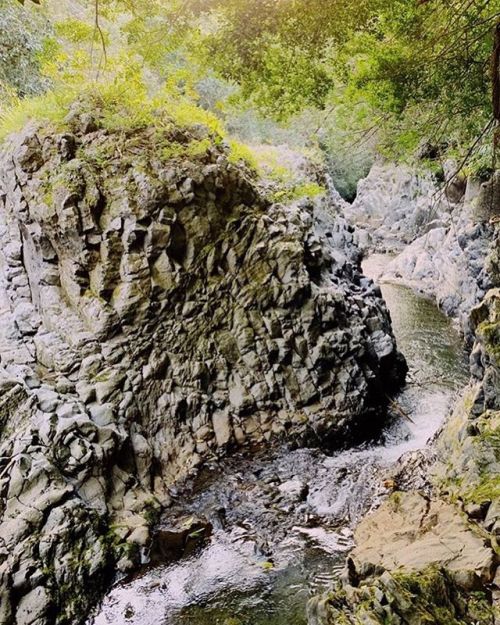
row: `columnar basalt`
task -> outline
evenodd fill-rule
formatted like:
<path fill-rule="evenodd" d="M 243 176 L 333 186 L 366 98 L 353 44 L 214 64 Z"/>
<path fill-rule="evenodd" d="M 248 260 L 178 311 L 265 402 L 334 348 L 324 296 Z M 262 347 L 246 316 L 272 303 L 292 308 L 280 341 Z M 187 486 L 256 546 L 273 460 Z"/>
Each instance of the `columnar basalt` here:
<path fill-rule="evenodd" d="M 33 126 L 6 145 L 0 161 L 1 370 L 0 527 L 0 623 L 43 625 L 80 622 L 115 570 L 128 570 L 146 556 L 150 529 L 160 506 L 168 504 L 168 488 L 208 458 L 236 447 L 287 438 L 342 445 L 361 430 L 372 429 L 390 390 L 402 383 L 406 365 L 396 349 L 387 313 L 377 288 L 361 276 L 352 231 L 341 218 L 331 217 L 325 207 L 267 205 L 248 169 L 229 161 L 227 149 L 201 126 L 185 131 L 174 126 L 111 132 L 100 128 L 99 117 L 73 112 L 66 133 Z"/>

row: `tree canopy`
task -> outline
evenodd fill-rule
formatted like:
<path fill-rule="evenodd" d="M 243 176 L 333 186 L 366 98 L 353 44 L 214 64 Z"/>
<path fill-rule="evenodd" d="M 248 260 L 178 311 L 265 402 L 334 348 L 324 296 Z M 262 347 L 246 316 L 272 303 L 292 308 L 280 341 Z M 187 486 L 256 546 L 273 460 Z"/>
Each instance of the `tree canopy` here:
<path fill-rule="evenodd" d="M 305 143 L 318 144 L 337 164 L 349 154 L 351 169 L 358 154 L 364 168 L 368 154 L 381 153 L 395 159 L 405 159 L 427 152 L 466 161 L 469 169 L 480 173 L 494 167 L 492 138 L 500 113 L 500 75 L 500 36 L 497 32 L 500 16 L 500 0 L 272 0 L 66 0 L 61 4 L 78 6 L 81 17 L 52 18 L 55 0 L 43 0 L 37 11 L 49 16 L 55 34 L 31 55 L 34 69 L 40 66 L 40 80 L 80 82 L 82 72 L 88 80 L 113 81 L 133 66 L 153 93 L 153 85 L 165 85 L 209 109 L 231 126 L 242 129 L 242 119 L 267 119 L 267 127 L 289 131 Z M 22 3 L 26 11 L 31 1 L 38 5 L 41 0 L 11 0 L 11 5 Z M 3 82 L 18 88 L 11 78 L 2 77 Z"/>

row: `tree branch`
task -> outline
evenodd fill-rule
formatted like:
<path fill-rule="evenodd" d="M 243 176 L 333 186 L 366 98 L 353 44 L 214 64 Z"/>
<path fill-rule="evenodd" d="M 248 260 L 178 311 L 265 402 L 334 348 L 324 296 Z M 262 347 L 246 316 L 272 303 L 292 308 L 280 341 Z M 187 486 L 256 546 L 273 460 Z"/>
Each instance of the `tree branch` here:
<path fill-rule="evenodd" d="M 103 31 L 100 24 L 99 13 L 99 0 L 94 0 L 94 32 L 92 40 L 91 57 L 91 63 L 93 59 L 94 45 L 94 40 L 98 34 L 101 43 L 104 61 L 104 65 L 108 64 L 107 63 L 107 52 L 105 39 Z M 101 64 L 100 62 L 97 71 L 97 79 L 99 76 Z"/>

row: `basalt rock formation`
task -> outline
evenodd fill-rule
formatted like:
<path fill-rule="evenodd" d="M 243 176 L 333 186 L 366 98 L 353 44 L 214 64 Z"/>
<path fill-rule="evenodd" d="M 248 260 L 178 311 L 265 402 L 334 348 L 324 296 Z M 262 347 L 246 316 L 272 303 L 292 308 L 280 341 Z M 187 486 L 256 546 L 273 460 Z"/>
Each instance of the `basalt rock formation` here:
<path fill-rule="evenodd" d="M 378 250 L 399 251 L 406 245 L 435 228 L 446 228 L 450 225 L 452 213 L 461 200 L 463 195 L 454 195 L 450 200 L 440 195 L 435 177 L 424 171 L 418 172 L 410 167 L 383 162 L 377 162 L 372 167 L 367 177 L 358 183 L 357 195 L 352 205 L 344 204 L 343 208 L 347 218 L 361 229 L 366 231 L 369 237 L 368 245 Z"/>
<path fill-rule="evenodd" d="M 328 622 L 334 625 L 425 625 L 429 623 L 436 625 L 496 625 L 494 614 L 486 598 L 478 594 L 465 593 L 456 583 L 447 571 L 438 567 L 431 567 L 417 573 L 385 571 L 378 576 L 358 580 L 352 585 L 346 583 L 320 600 L 312 601 L 309 606 L 308 617 L 309 625 L 323 625 Z"/>
<path fill-rule="evenodd" d="M 343 445 L 353 436 L 374 426 L 390 390 L 402 383 L 406 365 L 396 349 L 388 315 L 377 288 L 361 276 L 352 231 L 341 218 L 329 216 L 327 208 L 304 203 L 288 207 L 268 204 L 245 165 L 231 163 L 226 148 L 201 127 L 185 130 L 171 126 L 111 132 L 100 128 L 99 116 L 74 110 L 65 132 L 33 126 L 5 145 L 0 161 L 0 623 L 22 625 L 79 623 L 118 569 L 124 572 L 146 558 L 151 529 L 160 507 L 169 504 L 168 488 L 203 462 L 234 447 L 287 438 Z"/>
<path fill-rule="evenodd" d="M 487 259 L 491 253 L 495 221 L 498 217 L 498 176 L 488 182 L 458 178 L 444 188 L 430 174 L 418 173 L 406 167 L 387 164 L 375 164 L 367 178 L 360 182 L 358 196 L 352 205 L 343 204 L 342 212 L 350 222 L 360 227 L 360 239 L 368 249 L 398 253 L 385 269 L 382 280 L 403 284 L 434 299 L 446 315 L 457 318 L 468 341 L 473 342 L 473 331 L 469 323 L 469 311 L 479 303 L 493 285 Z M 457 168 L 449 162 L 443 175 L 448 179 Z"/>

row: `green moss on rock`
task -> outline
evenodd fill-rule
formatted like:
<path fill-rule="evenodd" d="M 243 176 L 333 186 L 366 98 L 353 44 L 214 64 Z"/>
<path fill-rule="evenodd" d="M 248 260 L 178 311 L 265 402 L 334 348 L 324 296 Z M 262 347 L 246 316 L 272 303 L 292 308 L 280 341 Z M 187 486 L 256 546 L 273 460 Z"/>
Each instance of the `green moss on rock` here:
<path fill-rule="evenodd" d="M 463 593 L 446 570 L 432 567 L 420 572 L 410 573 L 406 572 L 390 574 L 386 572 L 378 577 L 365 579 L 358 586 L 340 585 L 325 598 L 312 600 L 309 605 L 309 621 L 321 625 L 490 625 L 494 625 L 494 611 L 484 593 Z"/>
<path fill-rule="evenodd" d="M 478 328 L 478 334 L 482 339 L 486 350 L 495 363 L 500 367 L 500 320 L 494 321 L 484 321 Z"/>

